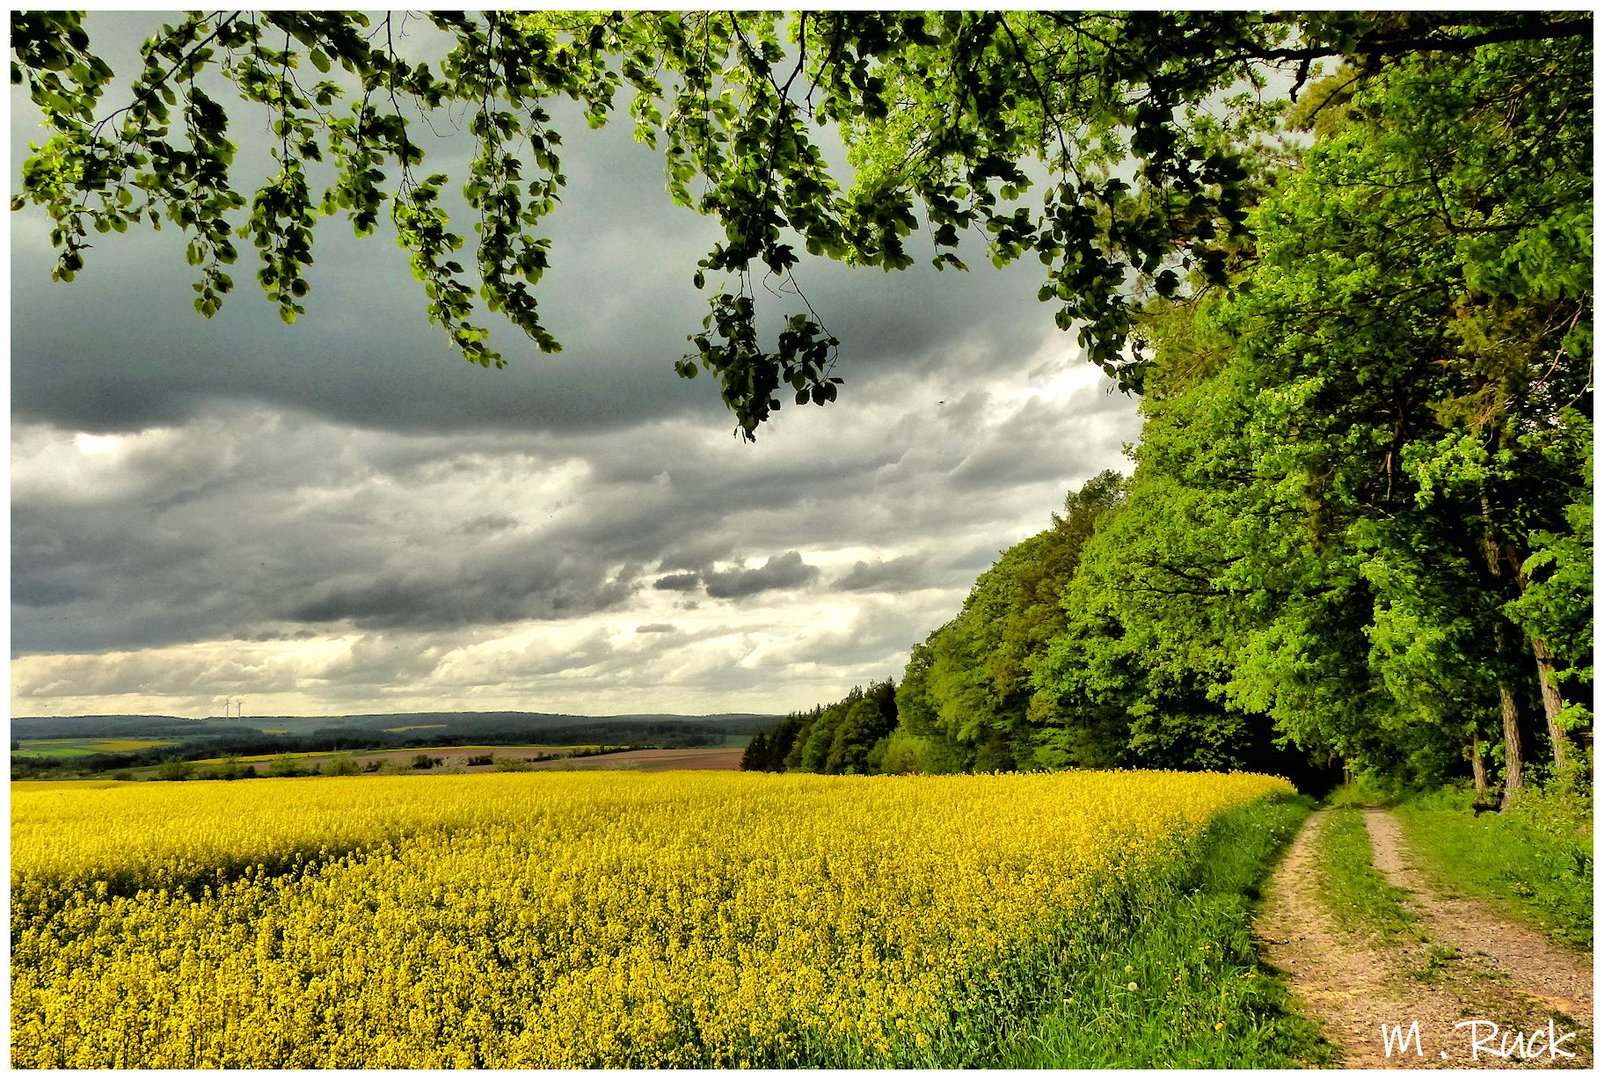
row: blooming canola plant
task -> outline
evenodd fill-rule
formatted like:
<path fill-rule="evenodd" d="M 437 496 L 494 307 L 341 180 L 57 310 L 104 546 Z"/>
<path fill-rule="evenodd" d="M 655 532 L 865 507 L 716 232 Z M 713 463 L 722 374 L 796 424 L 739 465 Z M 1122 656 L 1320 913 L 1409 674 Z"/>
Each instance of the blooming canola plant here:
<path fill-rule="evenodd" d="M 1089 910 L 1133 888 L 1197 841 L 1208 822 L 1231 807 L 1292 789 L 1279 779 L 1243 774 L 1077 772 L 949 777 L 859 777 L 710 773 L 575 773 L 131 784 L 14 784 L 12 830 L 12 1062 L 17 1067 L 588 1067 L 798 1065 L 835 1057 L 872 1064 L 916 1062 L 962 1019 L 987 980 Z"/>

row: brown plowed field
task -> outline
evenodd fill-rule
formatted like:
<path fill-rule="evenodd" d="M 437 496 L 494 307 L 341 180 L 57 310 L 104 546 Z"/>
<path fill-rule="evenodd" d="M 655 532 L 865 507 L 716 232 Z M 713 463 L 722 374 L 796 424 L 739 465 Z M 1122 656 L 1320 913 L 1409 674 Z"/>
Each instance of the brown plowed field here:
<path fill-rule="evenodd" d="M 561 770 L 588 769 L 625 769 L 641 771 L 660 771 L 676 769 L 695 770 L 738 770 L 745 749 L 738 747 L 716 748 L 652 749 L 633 750 L 610 754 L 533 763 L 530 769 Z"/>

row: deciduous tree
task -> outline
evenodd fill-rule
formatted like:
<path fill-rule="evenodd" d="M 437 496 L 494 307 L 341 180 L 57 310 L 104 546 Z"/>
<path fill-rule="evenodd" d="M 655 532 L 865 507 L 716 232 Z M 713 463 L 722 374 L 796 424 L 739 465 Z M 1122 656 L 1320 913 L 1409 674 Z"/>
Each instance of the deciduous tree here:
<path fill-rule="evenodd" d="M 963 233 L 997 265 L 1034 254 L 1045 267 L 1040 294 L 1093 360 L 1139 389 L 1143 363 L 1127 352 L 1133 286 L 1174 295 L 1188 274 L 1221 284 L 1229 257 L 1249 242 L 1248 211 L 1262 178 L 1251 175 L 1242 148 L 1274 121 L 1273 77 L 1296 94 L 1318 62 L 1346 57 L 1371 72 L 1423 55 L 1463 58 L 1494 42 L 1588 42 L 1588 12 L 1443 14 L 1188 12 L 539 12 L 431 13 L 406 25 L 436 30 L 443 58 L 433 64 L 402 45 L 402 16 L 302 11 L 192 13 L 159 28 L 142 46 L 143 69 L 119 84 L 77 12 L 14 12 L 12 82 L 25 86 L 51 134 L 25 160 L 14 206 L 39 205 L 52 219 L 58 278 L 68 281 L 83 267 L 92 235 L 169 222 L 188 235 L 199 311 L 210 316 L 232 290 L 238 239 L 257 249 L 257 281 L 287 322 L 303 312 L 315 234 L 324 218 L 343 214 L 357 235 L 372 234 L 385 216 L 424 290 L 429 316 L 470 361 L 501 365 L 482 315 L 499 312 L 547 353 L 560 348 L 542 320 L 536 289 L 549 264 L 542 227 L 565 185 L 555 102 L 575 102 L 593 127 L 626 110 L 638 139 L 663 153 L 669 197 L 720 221 L 724 238 L 689 272 L 711 308 L 679 372 L 710 371 L 748 438 L 786 396 L 821 404 L 836 398 L 836 340 L 804 301 L 769 344 L 760 333 L 756 281 L 769 277 L 794 290 L 805 254 L 897 270 L 915 261 L 909 235 L 923 229 L 936 266 L 960 268 Z M 430 171 L 418 125 L 464 115 L 475 150 L 465 176 Z M 242 176 L 235 137 L 242 111 L 267 118 L 272 135 L 267 175 Z M 849 148 L 851 175 L 834 174 L 821 147 L 831 131 Z M 445 209 L 450 187 L 460 189 L 476 238 Z"/>

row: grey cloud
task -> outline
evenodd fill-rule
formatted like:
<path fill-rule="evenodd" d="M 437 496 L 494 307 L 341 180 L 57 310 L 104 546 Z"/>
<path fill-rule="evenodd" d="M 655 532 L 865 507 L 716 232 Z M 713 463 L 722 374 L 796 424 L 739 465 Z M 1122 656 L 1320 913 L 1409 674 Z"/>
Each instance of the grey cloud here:
<path fill-rule="evenodd" d="M 47 699 L 55 694 L 84 695 L 96 694 L 111 695 L 139 694 L 151 686 L 160 686 L 167 692 L 192 692 L 204 697 L 213 697 L 219 688 L 250 684 L 253 693 L 286 692 L 294 689 L 296 680 L 293 672 L 284 669 L 274 670 L 260 665 L 243 663 L 204 652 L 177 657 L 171 655 L 155 656 L 135 653 L 96 658 L 93 663 L 70 664 L 66 686 L 45 683 L 17 687 L 14 691 L 24 698 Z"/>
<path fill-rule="evenodd" d="M 1069 479 L 1085 471 L 1086 447 L 1111 444 L 1110 429 L 1124 427 L 1132 404 L 1128 399 L 1105 396 L 1103 401 L 1070 409 L 1038 399 L 1031 399 L 986 435 L 950 476 L 952 483 L 962 491 L 994 490 L 1000 487 L 1063 479 L 1067 488 Z"/>
<path fill-rule="evenodd" d="M 761 567 L 750 570 L 734 570 L 704 574 L 707 592 L 710 597 L 721 599 L 740 598 L 771 590 L 801 588 L 817 580 L 820 571 L 815 567 L 805 564 L 799 552 L 792 551 L 772 557 Z"/>
<path fill-rule="evenodd" d="M 568 641 L 555 648 L 543 645 L 531 645 L 505 664 L 503 670 L 506 675 L 513 678 L 527 678 L 531 676 L 552 675 L 588 669 L 607 664 L 616 653 L 603 633 L 592 633 L 577 641 Z"/>
<path fill-rule="evenodd" d="M 320 635 L 318 631 L 306 626 L 290 629 L 280 628 L 268 626 L 245 629 L 240 635 L 240 640 L 253 642 L 308 641 L 317 639 Z"/>
<path fill-rule="evenodd" d="M 654 584 L 654 588 L 658 590 L 683 592 L 692 591 L 700 587 L 702 583 L 702 577 L 700 573 L 680 573 L 659 578 Z"/>
<path fill-rule="evenodd" d="M 738 599 L 773 590 L 796 589 L 812 584 L 820 577 L 818 568 L 805 563 L 799 552 L 795 550 L 769 558 L 761 567 L 749 569 L 742 567 L 725 570 L 705 570 L 672 574 L 657 578 L 653 587 L 660 591 L 690 592 L 704 587 L 708 596 L 717 599 Z"/>
<path fill-rule="evenodd" d="M 365 686 L 416 683 L 428 678 L 436 671 L 444 651 L 438 642 L 426 636 L 398 634 L 366 634 L 354 641 L 345 655 L 331 662 L 318 672 L 318 677 L 325 682 L 349 683 Z"/>
<path fill-rule="evenodd" d="M 256 415 L 238 414 L 178 430 L 177 441 L 212 449 L 234 463 L 208 482 L 166 499 L 152 497 L 164 487 L 186 490 L 182 474 L 168 475 L 168 464 L 192 455 L 144 453 L 141 440 L 131 442 L 116 465 L 98 465 L 71 449 L 38 445 L 39 429 L 20 430 L 12 515 L 13 647 L 24 652 L 135 648 L 198 640 L 293 639 L 300 623 L 346 622 L 367 627 L 457 627 L 532 618 L 557 619 L 612 609 L 633 595 L 643 566 L 622 549 L 573 528 L 484 532 L 464 546 L 460 522 L 499 516 L 453 513 L 452 448 L 477 453 L 474 444 L 440 443 L 433 469 L 410 462 L 393 475 L 376 467 L 394 436 L 352 439 L 342 452 L 329 444 L 340 432 L 312 422 L 258 423 Z M 485 465 L 475 480 L 506 483 L 525 473 L 538 485 L 547 471 L 533 459 L 514 461 L 499 473 Z M 95 467 L 108 478 L 83 487 Z M 471 506 L 477 488 L 456 497 Z"/>
<path fill-rule="evenodd" d="M 871 664 L 900 681 L 911 645 L 920 640 L 954 612 L 932 618 L 928 612 L 891 601 L 882 601 L 864 606 L 848 627 L 840 631 L 811 636 L 793 648 L 787 659 L 794 664 L 813 664 L 833 668 Z"/>
<path fill-rule="evenodd" d="M 939 580 L 932 572 L 927 559 L 919 555 L 908 555 L 875 562 L 857 561 L 851 570 L 839 577 L 833 584 L 835 588 L 850 591 L 895 591 L 918 588 Z"/>
<path fill-rule="evenodd" d="M 43 508 L 22 503 L 12 509 L 12 647 L 15 652 L 162 644 L 192 639 L 198 628 L 216 629 L 234 623 L 237 600 L 202 585 L 216 563 L 200 537 L 152 533 L 146 520 L 83 508 Z"/>
<path fill-rule="evenodd" d="M 819 411 L 753 446 L 709 436 L 698 424 L 657 422 L 623 438 L 600 432 L 568 437 L 491 431 L 403 436 L 346 429 L 294 414 L 213 407 L 205 417 L 132 444 L 97 492 L 84 496 L 63 469 L 102 467 L 39 441 L 49 429 L 33 424 L 13 427 L 13 647 L 22 651 L 127 648 L 194 640 L 290 638 L 302 627 L 342 621 L 368 628 L 456 627 L 615 610 L 640 587 L 727 599 L 812 584 L 819 574 L 792 547 L 802 535 L 819 547 L 868 544 L 887 552 L 883 564 L 851 569 L 834 584 L 844 590 L 965 585 L 1001 548 L 1044 526 L 1065 490 L 1103 465 L 1103 460 L 1069 444 L 1052 471 L 1024 463 L 1028 475 L 1046 472 L 1050 488 L 1027 499 L 1002 492 L 1036 490 L 1006 484 L 989 491 L 983 507 L 954 489 L 951 474 L 962 457 L 908 412 L 874 426 Z M 957 561 L 936 556 L 924 578 L 905 552 L 911 536 L 966 555 Z M 757 568 L 728 566 L 741 551 L 788 551 Z M 1122 432 L 1116 427 L 1096 445 L 1115 456 Z M 660 463 L 621 482 L 626 461 Z"/>
<path fill-rule="evenodd" d="M 469 535 L 488 535 L 516 528 L 523 523 L 519 518 L 503 514 L 489 513 L 469 520 L 460 527 L 460 531 Z"/>
<path fill-rule="evenodd" d="M 516 559 L 502 559 L 491 567 L 475 567 L 471 573 L 434 574 L 415 570 L 401 576 L 382 575 L 347 586 L 336 586 L 283 611 L 284 619 L 316 623 L 346 621 L 365 627 L 439 627 L 495 624 L 531 619 L 551 619 L 591 614 L 620 606 L 637 588 L 632 580 L 606 577 L 604 568 L 572 556 L 554 558 L 526 550 Z"/>
<path fill-rule="evenodd" d="M 636 630 L 636 634 L 672 634 L 677 633 L 677 629 L 673 624 L 661 623 L 653 623 L 637 626 Z"/>

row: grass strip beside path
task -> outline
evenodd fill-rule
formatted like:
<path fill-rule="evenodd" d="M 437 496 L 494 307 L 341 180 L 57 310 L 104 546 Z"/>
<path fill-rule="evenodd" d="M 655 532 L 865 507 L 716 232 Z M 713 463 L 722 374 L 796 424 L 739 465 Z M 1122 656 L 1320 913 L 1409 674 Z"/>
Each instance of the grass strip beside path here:
<path fill-rule="evenodd" d="M 1506 812 L 1477 815 L 1448 793 L 1408 800 L 1393 810 L 1425 871 L 1444 889 L 1491 902 L 1506 915 L 1541 932 L 1555 942 L 1586 952 L 1591 951 L 1593 928 L 1593 860 L 1591 827 L 1540 803 Z"/>
<path fill-rule="evenodd" d="M 1373 849 L 1362 810 L 1344 807 L 1331 810 L 1326 819 L 1319 846 L 1325 900 L 1333 916 L 1344 929 L 1372 932 L 1387 940 L 1408 932 L 1418 933 L 1418 918 L 1401 903 L 1406 892 L 1390 884 L 1373 865 Z"/>
<path fill-rule="evenodd" d="M 1255 906 L 1273 864 L 1312 807 L 1311 799 L 1271 799 L 1227 813 L 1215 822 L 1186 865 L 1176 867 L 1171 887 L 1145 897 L 1127 927 L 1076 937 L 1044 977 L 1043 1009 L 1006 1040 L 1000 1061 L 977 1063 L 1013 1068 L 1288 1068 L 1330 1057 L 1314 1024 L 1294 1012 L 1286 986 L 1260 958 L 1251 933 Z"/>

